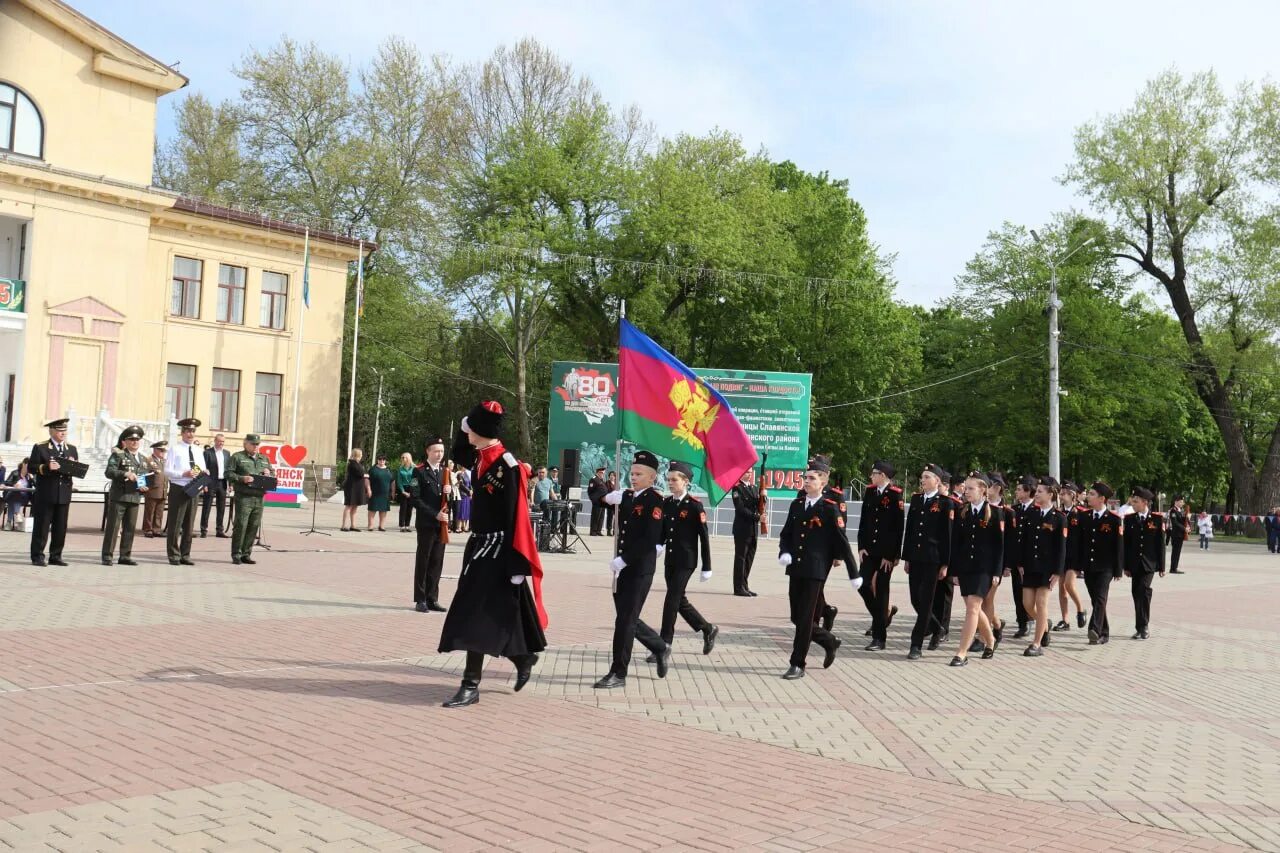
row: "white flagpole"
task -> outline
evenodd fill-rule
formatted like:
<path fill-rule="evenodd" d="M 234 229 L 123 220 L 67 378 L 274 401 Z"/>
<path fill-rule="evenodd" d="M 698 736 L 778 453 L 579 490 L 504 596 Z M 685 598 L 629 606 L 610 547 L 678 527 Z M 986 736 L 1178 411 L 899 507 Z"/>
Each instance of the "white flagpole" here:
<path fill-rule="evenodd" d="M 348 430 L 347 459 L 351 457 L 353 446 L 354 412 L 354 402 L 356 382 L 356 373 L 359 333 L 360 313 L 363 297 L 363 240 L 359 240 L 359 256 L 357 262 L 357 272 L 353 345 L 350 378 Z"/>
<path fill-rule="evenodd" d="M 306 303 L 309 273 L 309 226 L 304 232 L 304 267 L 300 308 L 299 331 L 297 355 L 295 365 L 295 380 L 292 409 L 292 418 L 290 438 L 290 444 L 297 445 L 297 430 L 301 369 L 303 354 L 305 318 L 308 309 Z"/>

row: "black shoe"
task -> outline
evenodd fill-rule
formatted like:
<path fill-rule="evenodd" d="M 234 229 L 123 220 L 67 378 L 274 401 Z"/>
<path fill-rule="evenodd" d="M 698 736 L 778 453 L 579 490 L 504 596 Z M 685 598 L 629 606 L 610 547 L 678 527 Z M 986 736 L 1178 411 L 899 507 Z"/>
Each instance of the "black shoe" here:
<path fill-rule="evenodd" d="M 886 621 L 886 628 L 892 623 L 894 616 L 898 613 L 899 609 L 896 605 L 891 607 Z"/>
<path fill-rule="evenodd" d="M 822 622 L 824 629 L 829 633 L 832 629 L 838 612 L 838 608 L 832 606 L 827 609 L 822 618 Z"/>
<path fill-rule="evenodd" d="M 199 534 L 199 538 L 207 538 L 207 531 L 206 531 L 201 530 Z"/>
<path fill-rule="evenodd" d="M 257 562 L 248 555 L 243 555 L 240 559 L 243 564 L 253 565 Z"/>
<path fill-rule="evenodd" d="M 704 637 L 703 654 L 708 656 L 714 648 L 719 632 L 718 626 L 712 625 L 704 630 Z"/>
<path fill-rule="evenodd" d="M 1175 574 L 1179 574 L 1184 573 L 1182 570 L 1178 569 L 1173 569 L 1169 572 Z"/>
<path fill-rule="evenodd" d="M 625 678 L 611 672 L 599 680 L 594 684 L 594 688 L 599 689 L 611 689 L 625 686 Z"/>
<path fill-rule="evenodd" d="M 787 671 L 781 676 L 785 680 L 794 680 L 802 678 L 805 676 L 804 668 L 793 665 L 791 665 Z"/>
<path fill-rule="evenodd" d="M 1024 652 L 1024 656 L 1029 657 L 1037 657 L 1043 655 L 1043 650 L 1041 647 L 1033 646 L 1029 646 Z"/>
<path fill-rule="evenodd" d="M 219 532 L 216 534 L 216 538 L 230 538 L 229 535 L 223 532 Z"/>
<path fill-rule="evenodd" d="M 1106 644 L 1109 642 L 1109 636 L 1101 636 L 1098 642 L 1099 645 Z"/>
<path fill-rule="evenodd" d="M 672 653 L 671 648 L 668 644 L 656 658 L 655 662 L 657 675 L 660 679 L 665 678 L 668 673 Z"/>
<path fill-rule="evenodd" d="M 979 652 L 983 650 L 984 646 L 983 642 L 979 639 L 975 638 L 971 644 L 969 649 L 969 653 Z"/>
<path fill-rule="evenodd" d="M 751 597 L 757 597 L 758 595 L 759 594 L 754 591 L 748 590 L 748 595 Z"/>
<path fill-rule="evenodd" d="M 1089 644 L 1096 645 L 1100 643 L 1100 636 L 1096 630 L 1090 627 L 1088 634 Z"/>
<path fill-rule="evenodd" d="M 941 637 L 936 634 L 931 637 L 927 647 L 931 651 L 937 650 L 939 646 L 941 641 Z"/>
<path fill-rule="evenodd" d="M 836 657 L 836 653 L 842 642 L 839 638 L 834 638 L 832 645 L 826 649 L 826 653 L 824 657 L 823 668 L 829 668 L 834 662 Z"/>
<path fill-rule="evenodd" d="M 517 667 L 517 675 L 514 687 L 514 692 L 518 692 L 527 684 L 531 677 L 533 667 L 538 663 L 540 657 L 536 654 L 532 654 L 524 667 Z"/>
<path fill-rule="evenodd" d="M 194 566 L 195 564 L 191 559 L 187 558 L 181 558 L 179 561 L 179 565 Z M 242 561 L 247 562 L 253 562 L 248 560 L 248 558 L 242 558 Z"/>
<path fill-rule="evenodd" d="M 993 629 L 993 633 L 997 646 L 1003 641 L 1004 623 L 1002 622 L 998 628 Z"/>
<path fill-rule="evenodd" d="M 908 660 L 919 660 L 922 656 L 922 652 L 920 646 L 912 646 L 907 657 Z"/>
<path fill-rule="evenodd" d="M 170 558 L 169 563 L 170 565 L 175 566 L 180 565 L 180 561 L 171 559 Z"/>
<path fill-rule="evenodd" d="M 450 708 L 466 707 L 478 703 L 478 688 L 463 685 L 452 698 L 443 703 L 443 707 Z"/>
<path fill-rule="evenodd" d="M 232 565 L 240 565 L 242 562 L 241 557 L 233 555 L 231 558 Z"/>
<path fill-rule="evenodd" d="M 428 610 L 426 602 L 415 602 L 415 611 L 423 613 L 428 612 Z"/>
<path fill-rule="evenodd" d="M 864 650 L 871 651 L 879 651 L 885 649 L 885 642 L 878 640 L 873 640 L 873 642 L 866 646 Z"/>
<path fill-rule="evenodd" d="M 992 647 L 984 648 L 982 652 L 981 658 L 984 660 L 988 660 L 993 658 L 995 653 L 995 646 Z"/>
<path fill-rule="evenodd" d="M 437 602 L 428 602 L 427 607 L 428 611 L 433 612 L 446 612 L 447 608 L 438 604 Z"/>
<path fill-rule="evenodd" d="M 101 558 L 102 565 L 107 566 L 113 566 L 113 561 L 109 558 Z"/>
<path fill-rule="evenodd" d="M 865 630 L 864 635 L 864 636 L 869 637 L 873 636 L 873 631 L 870 627 Z"/>
<path fill-rule="evenodd" d="M 962 667 L 967 665 L 968 661 L 968 657 L 963 657 L 955 656 L 948 665 L 952 667 Z"/>
<path fill-rule="evenodd" d="M 46 567 L 48 562 L 42 557 L 40 558 L 36 558 L 31 561 L 34 566 L 41 567 Z"/>
<path fill-rule="evenodd" d="M 60 558 L 52 558 L 48 560 L 50 566 L 56 566 L 65 567 L 69 565 L 69 564 Z"/>
<path fill-rule="evenodd" d="M 1017 632 L 1013 635 L 1015 639 L 1020 639 L 1026 637 L 1029 633 L 1027 625 L 1023 623 L 1019 623 L 1019 627 Z"/>
<path fill-rule="evenodd" d="M 1041 647 L 1048 647 L 1050 644 L 1050 634 L 1047 630 L 1043 635 L 1041 639 Z"/>
<path fill-rule="evenodd" d="M 1070 630 L 1070 626 L 1065 620 L 1061 620 L 1050 629 L 1055 632 Z"/>
<path fill-rule="evenodd" d="M 139 564 L 131 558 L 122 558 L 118 560 L 118 564 L 124 566 L 135 566 Z"/>
<path fill-rule="evenodd" d="M 751 597 L 752 595 L 750 592 L 743 590 L 741 591 L 735 591 L 733 594 L 738 597 Z"/>
<path fill-rule="evenodd" d="M 1082 611 L 1078 611 L 1077 614 L 1077 620 L 1076 618 L 1078 628 L 1084 628 L 1086 623 L 1086 614 Z"/>
<path fill-rule="evenodd" d="M 1146 630 L 1136 632 L 1131 639 L 1138 640 L 1143 640 L 1148 639 L 1149 635 Z"/>

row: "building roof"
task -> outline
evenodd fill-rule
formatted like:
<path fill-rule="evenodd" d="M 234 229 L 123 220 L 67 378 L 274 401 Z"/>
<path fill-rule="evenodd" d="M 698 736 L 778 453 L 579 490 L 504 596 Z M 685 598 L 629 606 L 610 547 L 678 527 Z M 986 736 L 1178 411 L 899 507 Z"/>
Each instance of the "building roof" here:
<path fill-rule="evenodd" d="M 180 196 L 171 209 L 213 219 L 246 225 L 301 237 L 309 233 L 311 239 L 357 248 L 362 244 L 360 238 L 335 233 L 327 230 L 311 228 L 303 224 L 215 204 L 196 198 Z M 363 243 L 366 254 L 374 251 L 378 247 L 371 241 L 364 239 Z"/>

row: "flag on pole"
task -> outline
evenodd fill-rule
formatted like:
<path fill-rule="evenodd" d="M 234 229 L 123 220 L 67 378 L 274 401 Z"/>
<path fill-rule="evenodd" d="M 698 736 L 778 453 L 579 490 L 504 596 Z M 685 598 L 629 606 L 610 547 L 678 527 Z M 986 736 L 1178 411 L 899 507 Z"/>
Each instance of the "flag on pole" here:
<path fill-rule="evenodd" d="M 689 463 L 695 470 L 695 480 L 708 494 L 713 507 L 732 489 L 744 472 L 756 463 L 758 454 L 727 400 L 691 370 L 626 320 L 622 318 L 619 351 L 619 404 L 622 437 L 657 454 Z"/>

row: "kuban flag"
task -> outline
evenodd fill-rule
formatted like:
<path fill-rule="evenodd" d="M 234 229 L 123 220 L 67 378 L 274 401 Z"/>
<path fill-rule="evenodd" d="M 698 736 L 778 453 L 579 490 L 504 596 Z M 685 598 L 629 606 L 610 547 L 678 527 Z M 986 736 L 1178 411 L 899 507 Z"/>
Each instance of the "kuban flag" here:
<path fill-rule="evenodd" d="M 622 438 L 663 457 L 689 463 L 694 469 L 694 480 L 708 495 L 713 507 L 758 460 L 758 454 L 727 400 L 690 369 L 623 318 L 620 332 L 618 393 Z"/>

